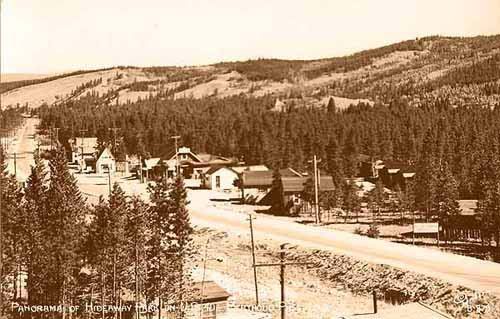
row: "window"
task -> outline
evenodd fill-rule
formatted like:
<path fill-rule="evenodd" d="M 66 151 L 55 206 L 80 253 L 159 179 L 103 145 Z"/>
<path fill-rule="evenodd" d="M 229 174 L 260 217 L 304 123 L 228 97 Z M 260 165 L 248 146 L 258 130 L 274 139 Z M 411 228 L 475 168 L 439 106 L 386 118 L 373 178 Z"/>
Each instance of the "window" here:
<path fill-rule="evenodd" d="M 216 176 L 216 188 L 220 188 L 221 187 L 221 183 L 220 176 Z"/>
<path fill-rule="evenodd" d="M 211 303 L 209 304 L 203 304 L 202 307 L 202 318 L 205 319 L 216 319 L 217 317 L 217 309 L 216 304 Z"/>

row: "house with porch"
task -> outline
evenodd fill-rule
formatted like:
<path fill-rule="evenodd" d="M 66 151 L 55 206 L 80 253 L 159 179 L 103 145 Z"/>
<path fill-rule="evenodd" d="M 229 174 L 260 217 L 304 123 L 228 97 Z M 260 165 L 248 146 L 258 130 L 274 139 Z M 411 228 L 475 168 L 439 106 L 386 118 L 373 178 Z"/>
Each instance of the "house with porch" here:
<path fill-rule="evenodd" d="M 168 176 L 173 177 L 176 175 L 177 167 L 184 178 L 200 180 L 200 182 L 203 182 L 206 172 L 213 167 L 229 166 L 233 166 L 237 164 L 237 160 L 221 156 L 204 153 L 200 153 L 198 154 L 194 152 L 188 147 L 180 147 L 177 152 L 171 152 L 166 157 L 165 164 L 168 168 Z"/>

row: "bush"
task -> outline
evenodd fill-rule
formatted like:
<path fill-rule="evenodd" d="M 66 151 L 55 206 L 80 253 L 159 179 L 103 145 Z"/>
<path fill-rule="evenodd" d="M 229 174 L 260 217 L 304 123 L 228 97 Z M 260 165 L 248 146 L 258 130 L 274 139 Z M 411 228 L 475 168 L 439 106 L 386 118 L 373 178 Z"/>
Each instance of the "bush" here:
<path fill-rule="evenodd" d="M 366 233 L 367 236 L 373 238 L 378 238 L 380 235 L 380 231 L 378 225 L 375 224 L 375 223 L 371 223 L 373 224 L 370 224 L 369 228 Z"/>

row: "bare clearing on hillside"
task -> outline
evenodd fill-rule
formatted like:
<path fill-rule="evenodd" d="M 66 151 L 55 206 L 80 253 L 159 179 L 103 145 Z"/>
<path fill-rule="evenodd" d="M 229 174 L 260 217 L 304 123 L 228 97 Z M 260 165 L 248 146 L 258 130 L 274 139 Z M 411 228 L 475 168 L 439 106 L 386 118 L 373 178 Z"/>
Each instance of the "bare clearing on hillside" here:
<path fill-rule="evenodd" d="M 116 74 L 117 70 L 113 69 L 106 71 L 95 72 L 79 75 L 66 77 L 52 81 L 23 87 L 9 91 L 1 95 L 1 107 L 3 108 L 9 105 L 19 105 L 23 106 L 27 104 L 30 108 L 35 108 L 45 103 L 52 104 L 67 95 L 78 86 L 90 81 L 102 78 L 104 84 L 109 79 L 113 78 Z"/>

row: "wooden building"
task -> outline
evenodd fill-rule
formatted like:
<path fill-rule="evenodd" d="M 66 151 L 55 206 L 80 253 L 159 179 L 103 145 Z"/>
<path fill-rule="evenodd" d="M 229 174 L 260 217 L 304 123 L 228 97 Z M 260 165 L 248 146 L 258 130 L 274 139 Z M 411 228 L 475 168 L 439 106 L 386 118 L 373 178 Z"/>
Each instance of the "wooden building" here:
<path fill-rule="evenodd" d="M 110 173 L 114 174 L 116 171 L 116 163 L 115 158 L 108 146 L 101 151 L 97 157 L 95 164 L 95 172 L 98 174 L 105 174 Z"/>
<path fill-rule="evenodd" d="M 207 171 L 204 175 L 204 187 L 209 189 L 216 190 L 236 190 L 239 188 L 235 184 L 235 182 L 239 177 L 238 173 L 230 167 L 220 166 L 214 166 Z"/>

